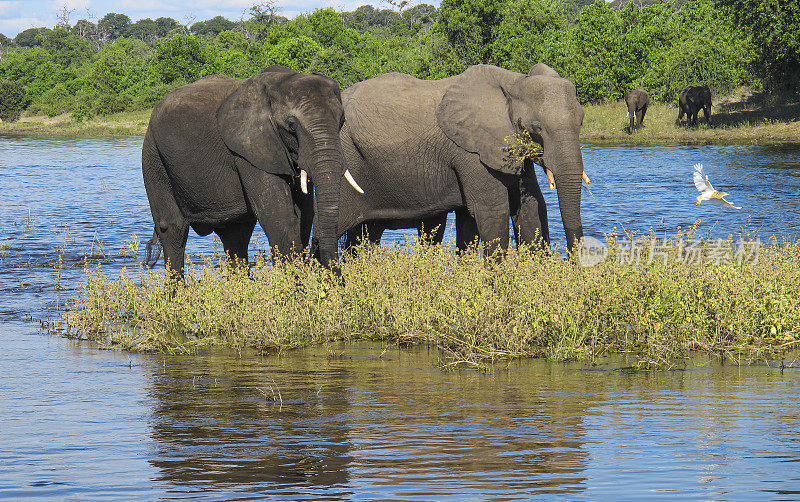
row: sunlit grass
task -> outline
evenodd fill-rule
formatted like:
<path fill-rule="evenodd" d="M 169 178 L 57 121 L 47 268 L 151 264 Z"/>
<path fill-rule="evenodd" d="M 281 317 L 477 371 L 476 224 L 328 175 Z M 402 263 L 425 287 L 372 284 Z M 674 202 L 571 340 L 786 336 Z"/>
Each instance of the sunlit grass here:
<path fill-rule="evenodd" d="M 112 279 L 100 266 L 88 269 L 85 282 L 62 307 L 63 321 L 52 329 L 63 334 L 133 351 L 186 352 L 217 346 L 277 351 L 335 340 L 379 339 L 395 343 L 427 343 L 446 351 L 454 364 L 480 365 L 501 359 L 532 357 L 590 362 L 607 353 L 626 352 L 638 355 L 641 367 L 676 365 L 693 350 L 724 355 L 739 362 L 771 358 L 800 344 L 800 242 L 774 242 L 761 252 L 758 263 L 688 264 L 672 259 L 685 232 L 669 240 L 669 259 L 637 264 L 623 258 L 617 235 L 608 236 L 610 253 L 605 262 L 586 268 L 552 254 L 522 250 L 496 262 L 486 261 L 475 250 L 459 256 L 446 247 L 424 245 L 383 248 L 366 246 L 343 261 L 341 281 L 313 262 L 299 258 L 269 267 L 261 260 L 249 272 L 231 267 L 218 256 L 188 267 L 185 285 L 166 279 L 163 271 L 132 270 Z"/>
<path fill-rule="evenodd" d="M 644 121 L 644 127 L 630 134 L 625 131 L 629 123 L 625 102 L 621 100 L 613 103 L 584 105 L 585 116 L 580 138 L 584 141 L 636 143 L 645 144 L 672 144 L 679 143 L 708 144 L 729 142 L 746 143 L 776 143 L 800 141 L 800 121 L 788 119 L 780 120 L 774 118 L 766 111 L 762 113 L 753 112 L 746 114 L 736 111 L 727 111 L 725 107 L 712 107 L 713 128 L 707 125 L 701 112 L 698 119 L 698 126 L 689 128 L 674 124 L 679 111 L 676 107 L 663 104 L 650 103 Z"/>
<path fill-rule="evenodd" d="M 97 116 L 81 122 L 75 121 L 69 113 L 54 117 L 40 116 L 27 116 L 16 122 L 10 122 L 0 123 L 0 133 L 33 135 L 96 136 L 121 135 L 130 136 L 143 136 L 146 131 L 152 109 L 136 111 L 124 112 L 103 116 Z"/>

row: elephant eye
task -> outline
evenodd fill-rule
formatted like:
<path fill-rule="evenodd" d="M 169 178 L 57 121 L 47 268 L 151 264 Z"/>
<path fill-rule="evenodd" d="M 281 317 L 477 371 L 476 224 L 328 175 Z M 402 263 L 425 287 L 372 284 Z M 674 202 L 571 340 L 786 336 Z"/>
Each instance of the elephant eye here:
<path fill-rule="evenodd" d="M 298 123 L 296 117 L 292 116 L 288 116 L 286 120 L 286 124 L 288 128 L 292 131 L 296 131 Z"/>

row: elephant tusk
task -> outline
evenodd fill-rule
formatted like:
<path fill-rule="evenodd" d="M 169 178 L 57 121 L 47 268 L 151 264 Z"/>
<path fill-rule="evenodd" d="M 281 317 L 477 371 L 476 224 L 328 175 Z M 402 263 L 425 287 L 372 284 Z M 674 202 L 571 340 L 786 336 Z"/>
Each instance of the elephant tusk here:
<path fill-rule="evenodd" d="M 344 176 L 350 185 L 358 192 L 362 194 L 364 194 L 365 193 L 363 189 L 359 186 L 349 171 L 349 169 L 348 169 L 344 172 Z"/>
<path fill-rule="evenodd" d="M 584 170 L 582 173 L 582 178 L 586 183 L 587 187 L 591 185 L 591 181 L 585 172 Z"/>
<path fill-rule="evenodd" d="M 301 190 L 304 194 L 308 194 L 308 185 L 307 187 L 308 176 L 307 172 L 305 170 L 301 170 L 300 177 L 300 182 Z"/>
<path fill-rule="evenodd" d="M 545 168 L 545 170 L 547 177 L 550 189 L 553 190 L 555 189 L 555 182 L 553 172 L 548 169 Z"/>

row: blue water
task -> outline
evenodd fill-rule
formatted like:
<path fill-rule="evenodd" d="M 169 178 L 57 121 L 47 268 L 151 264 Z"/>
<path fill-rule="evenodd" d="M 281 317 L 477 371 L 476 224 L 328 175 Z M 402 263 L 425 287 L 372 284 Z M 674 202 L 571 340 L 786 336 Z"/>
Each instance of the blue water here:
<path fill-rule="evenodd" d="M 273 499 L 292 500 L 549 500 L 556 494 L 568 500 L 640 500 L 684 498 L 692 500 L 800 500 L 800 376 L 797 361 L 786 360 L 787 370 L 769 366 L 742 367 L 699 361 L 687 370 L 632 374 L 614 370 L 630 361 L 603 361 L 595 368 L 530 360 L 500 365 L 488 373 L 442 371 L 436 367 L 437 353 L 424 348 L 400 349 L 372 344 L 318 347 L 277 356 L 217 353 L 186 357 L 115 352 L 43 334 L 38 323 L 80 283 L 85 263 L 103 262 L 106 273 L 113 276 L 123 267 L 136 267 L 153 228 L 138 166 L 141 139 L 54 139 L 0 138 L 0 471 L 0 499 L 71 500 Z M 800 238 L 800 148 L 794 147 L 730 146 L 586 147 L 584 159 L 594 195 L 583 194 L 583 223 L 587 235 L 600 237 L 614 227 L 668 232 L 701 219 L 700 234 L 715 237 L 735 235 L 747 224 L 762 236 Z M 691 167 L 702 161 L 711 180 L 741 211 L 695 204 Z M 544 184 L 554 242 L 564 241 L 555 195 Z M 190 254 L 210 252 L 213 239 L 189 235 Z M 143 243 L 138 257 L 121 255 L 134 235 Z M 414 232 L 386 232 L 385 243 L 413 238 Z M 264 236 L 255 235 L 252 252 L 266 250 Z"/>

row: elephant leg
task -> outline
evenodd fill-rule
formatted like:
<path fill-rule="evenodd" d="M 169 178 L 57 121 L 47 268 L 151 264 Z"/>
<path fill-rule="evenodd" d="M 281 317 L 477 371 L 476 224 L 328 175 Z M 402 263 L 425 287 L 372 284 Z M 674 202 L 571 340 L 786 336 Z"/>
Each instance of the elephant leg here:
<path fill-rule="evenodd" d="M 380 245 L 381 239 L 386 227 L 382 224 L 377 222 L 369 222 L 364 225 L 364 234 L 372 244 L 376 245 Z"/>
<path fill-rule="evenodd" d="M 175 274 L 179 278 L 183 278 L 185 259 L 185 248 L 188 236 L 189 223 L 180 210 L 175 198 L 162 161 L 158 152 L 153 145 L 148 132 L 143 149 L 142 161 L 144 182 L 155 226 L 155 231 L 162 245 L 164 256 L 165 266 L 168 272 Z"/>
<path fill-rule="evenodd" d="M 644 106 L 639 112 L 637 117 L 638 125 L 639 128 L 643 127 L 643 122 L 646 114 L 647 108 L 647 106 Z"/>
<path fill-rule="evenodd" d="M 248 262 L 248 247 L 255 226 L 256 220 L 251 218 L 234 223 L 223 228 L 216 228 L 215 232 L 220 238 L 227 257 L 232 261 L 234 265 L 240 265 L 247 266 Z"/>
<path fill-rule="evenodd" d="M 376 245 L 380 245 L 380 241 L 385 228 L 383 225 L 376 222 L 367 222 L 356 226 L 346 232 L 345 249 L 351 249 L 359 245 L 366 240 Z"/>
<path fill-rule="evenodd" d="M 635 114 L 636 116 L 635 110 L 633 107 L 629 107 L 628 116 L 629 114 L 629 121 L 628 132 L 631 133 L 634 131 L 635 127 Z"/>
<path fill-rule="evenodd" d="M 420 240 L 424 240 L 433 244 L 441 244 L 443 240 L 445 231 L 447 217 L 447 213 L 444 214 L 425 218 L 419 221 L 417 225 L 418 235 Z"/>
<path fill-rule="evenodd" d="M 544 249 L 548 249 L 550 242 L 546 203 L 535 175 L 534 168 L 531 166 L 524 171 L 520 180 L 509 189 L 512 222 L 518 247 L 521 243 L 529 246 L 539 245 Z"/>
<path fill-rule="evenodd" d="M 288 255 L 301 252 L 303 248 L 303 242 L 301 232 L 301 218 L 297 211 L 290 184 L 283 177 L 255 169 L 248 165 L 243 165 L 246 161 L 237 158 L 237 166 L 246 197 L 259 223 L 267 236 L 273 257 L 273 262 L 279 255 Z"/>
<path fill-rule="evenodd" d="M 676 125 L 680 125 L 681 121 L 686 113 L 683 106 L 679 106 L 679 112 L 678 117 L 676 121 Z M 687 122 L 688 120 L 688 115 L 687 117 Z"/>
<path fill-rule="evenodd" d="M 484 257 L 490 257 L 494 255 L 500 250 L 507 250 L 509 241 L 509 221 L 510 213 L 507 187 L 500 178 L 502 174 L 486 168 L 480 161 L 476 154 L 465 153 L 461 163 L 456 166 L 456 170 L 464 195 L 469 213 L 474 217 L 480 237 L 483 242 Z"/>
<path fill-rule="evenodd" d="M 178 217 L 163 217 L 163 215 L 159 215 L 156 226 L 160 242 L 161 240 L 167 270 L 175 274 L 179 279 L 183 277 L 185 261 L 185 248 L 188 236 L 189 224 L 182 216 Z"/>
<path fill-rule="evenodd" d="M 471 246 L 476 244 L 479 238 L 479 234 L 477 224 L 475 220 L 469 212 L 467 208 L 460 208 L 455 211 L 456 237 L 456 244 L 458 252 L 462 252 L 466 250 Z"/>
<path fill-rule="evenodd" d="M 711 108 L 710 104 L 706 104 L 703 106 L 703 110 L 706 121 L 709 125 L 712 125 L 711 118 Z"/>

